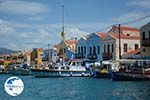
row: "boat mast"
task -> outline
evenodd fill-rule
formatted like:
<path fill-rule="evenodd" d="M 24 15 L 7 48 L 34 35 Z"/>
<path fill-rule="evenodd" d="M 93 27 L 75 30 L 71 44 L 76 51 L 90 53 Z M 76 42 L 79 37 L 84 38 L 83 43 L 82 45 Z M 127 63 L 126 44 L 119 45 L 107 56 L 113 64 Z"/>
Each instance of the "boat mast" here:
<path fill-rule="evenodd" d="M 64 27 L 64 5 L 62 5 L 62 30 L 61 35 L 63 46 L 62 44 L 61 50 L 62 54 L 62 58 L 66 57 L 65 56 L 65 44 L 64 46 L 65 42 L 65 38 Z"/>
<path fill-rule="evenodd" d="M 63 43 L 65 39 L 64 26 L 64 5 L 62 5 L 62 30 L 61 35 Z"/>

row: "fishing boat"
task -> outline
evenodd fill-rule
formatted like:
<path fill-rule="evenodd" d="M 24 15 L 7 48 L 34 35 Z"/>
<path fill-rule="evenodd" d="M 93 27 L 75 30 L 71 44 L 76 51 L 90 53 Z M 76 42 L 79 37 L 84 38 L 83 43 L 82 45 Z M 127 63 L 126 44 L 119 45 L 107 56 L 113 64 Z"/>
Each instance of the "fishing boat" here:
<path fill-rule="evenodd" d="M 84 77 L 91 76 L 90 70 L 89 70 L 81 64 L 83 64 L 83 62 L 79 60 L 73 60 L 66 65 L 58 65 L 60 64 L 56 65 L 50 66 L 43 68 L 38 69 L 40 68 L 33 68 L 31 69 L 32 73 L 35 77 Z"/>
<path fill-rule="evenodd" d="M 31 75 L 31 72 L 28 65 L 26 64 L 15 64 L 11 65 L 8 72 L 13 75 Z"/>
<path fill-rule="evenodd" d="M 120 67 L 119 71 L 113 71 L 112 74 L 112 80 L 119 81 L 137 81 L 146 80 L 150 80 L 150 65 L 149 60 L 125 60 L 122 62 L 120 62 Z"/>
<path fill-rule="evenodd" d="M 93 76 L 96 78 L 111 78 L 111 74 L 112 68 L 114 70 L 115 69 L 116 70 L 115 66 L 117 65 L 111 61 L 102 61 L 102 64 L 94 68 Z"/>

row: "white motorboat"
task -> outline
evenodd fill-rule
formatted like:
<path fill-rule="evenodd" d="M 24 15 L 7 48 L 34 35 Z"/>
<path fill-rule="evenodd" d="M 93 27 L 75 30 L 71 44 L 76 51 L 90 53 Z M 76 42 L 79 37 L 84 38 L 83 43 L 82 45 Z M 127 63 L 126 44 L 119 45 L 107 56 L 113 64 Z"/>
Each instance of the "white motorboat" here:
<path fill-rule="evenodd" d="M 75 60 L 71 61 L 68 65 L 57 65 L 49 67 L 41 68 L 43 69 L 39 68 L 33 68 L 31 69 L 32 73 L 35 77 L 82 77 L 91 76 L 90 70 L 89 70 L 85 67 L 83 66 L 83 62 L 80 60 Z"/>

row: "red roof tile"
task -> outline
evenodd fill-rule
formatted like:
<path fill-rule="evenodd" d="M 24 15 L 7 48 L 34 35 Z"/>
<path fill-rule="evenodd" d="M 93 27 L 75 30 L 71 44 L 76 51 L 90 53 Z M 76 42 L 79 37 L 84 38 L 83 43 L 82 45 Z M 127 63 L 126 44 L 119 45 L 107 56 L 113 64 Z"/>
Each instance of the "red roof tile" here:
<path fill-rule="evenodd" d="M 140 32 L 139 29 L 126 26 L 121 26 L 121 28 L 120 26 L 121 30 L 127 31 L 131 31 Z M 119 26 L 115 26 L 113 27 L 119 28 Z"/>
<path fill-rule="evenodd" d="M 67 44 L 71 44 L 69 45 L 73 44 L 76 44 L 77 42 L 77 40 L 65 40 L 66 45 Z"/>
<path fill-rule="evenodd" d="M 140 51 L 140 49 L 135 49 L 137 50 L 131 50 L 128 52 L 126 53 L 129 54 L 138 54 Z"/>
<path fill-rule="evenodd" d="M 124 39 L 127 39 L 140 40 L 140 36 L 126 36 L 125 34 L 121 34 L 121 37 L 119 38 Z M 117 39 L 120 37 L 118 36 L 120 35 L 112 32 L 111 33 L 110 31 L 109 35 Z"/>
<path fill-rule="evenodd" d="M 96 34 L 103 39 L 107 38 L 108 34 L 107 33 L 97 32 Z"/>

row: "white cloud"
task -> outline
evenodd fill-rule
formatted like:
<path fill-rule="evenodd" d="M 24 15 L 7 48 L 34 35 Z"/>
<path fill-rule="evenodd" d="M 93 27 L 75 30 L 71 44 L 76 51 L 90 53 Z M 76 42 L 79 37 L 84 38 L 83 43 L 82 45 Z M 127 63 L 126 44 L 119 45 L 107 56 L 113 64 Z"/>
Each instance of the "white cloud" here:
<path fill-rule="evenodd" d="M 114 17 L 112 20 L 117 24 L 121 23 L 125 23 L 136 20 L 140 18 L 142 18 L 148 15 L 147 14 L 146 12 L 131 12 L 129 13 L 123 14 L 117 17 Z M 150 17 L 148 18 L 134 22 L 135 23 L 125 24 L 126 26 L 130 26 L 139 28 L 145 24 L 149 22 L 150 18 Z"/>
<path fill-rule="evenodd" d="M 44 17 L 42 16 L 32 16 L 27 19 L 34 21 L 39 21 L 43 20 Z"/>
<path fill-rule="evenodd" d="M 135 1 L 128 2 L 127 5 L 132 6 L 143 8 L 150 8 L 150 0 L 133 0 Z"/>
<path fill-rule="evenodd" d="M 0 37 L 4 36 L 10 33 L 15 31 L 16 30 L 12 27 L 6 24 L 6 22 L 1 19 L 0 20 Z"/>
<path fill-rule="evenodd" d="M 146 14 L 142 13 L 136 13 L 138 12 L 134 13 L 136 12 L 131 12 L 129 13 L 123 14 L 119 16 L 112 19 L 114 21 L 117 23 L 119 22 L 120 23 L 129 21 L 134 20 L 138 18 L 140 18 L 144 16 Z"/>
<path fill-rule="evenodd" d="M 61 32 L 61 25 L 57 24 L 27 24 L 19 23 L 15 22 L 15 23 L 2 20 L 0 20 L 1 24 L 2 22 L 4 23 L 5 21 L 5 26 L 9 26 L 10 29 L 6 32 L 10 34 L 5 34 L 5 37 L 1 37 L 0 35 L 0 46 L 3 47 L 15 49 L 20 49 L 18 50 L 25 49 L 31 49 L 37 47 L 47 47 L 48 42 L 49 43 L 52 44 L 56 44 L 60 42 L 61 40 L 60 34 Z M 66 39 L 68 39 L 74 37 L 79 37 L 83 34 L 87 34 L 87 32 L 82 31 L 76 27 L 70 24 L 66 25 L 65 26 Z M 3 32 L 6 30 L 6 28 L 4 28 L 0 27 Z M 9 30 L 11 29 L 15 30 L 16 31 Z"/>
<path fill-rule="evenodd" d="M 1 1 L 0 4 L 0 12 L 15 14 L 24 15 L 35 15 L 47 12 L 48 11 L 49 11 L 48 7 L 45 5 L 41 3 L 35 2 L 29 1 L 31 2 L 27 1 L 15 0 L 4 0 L 6 1 Z"/>

